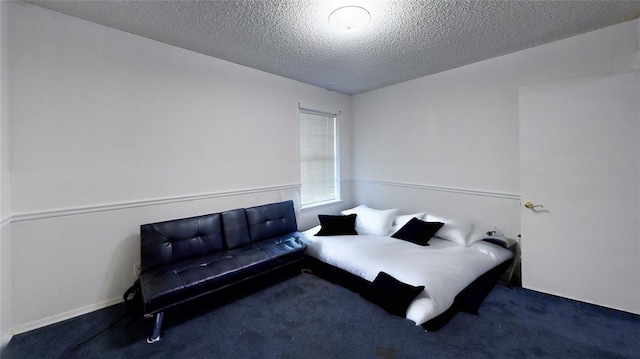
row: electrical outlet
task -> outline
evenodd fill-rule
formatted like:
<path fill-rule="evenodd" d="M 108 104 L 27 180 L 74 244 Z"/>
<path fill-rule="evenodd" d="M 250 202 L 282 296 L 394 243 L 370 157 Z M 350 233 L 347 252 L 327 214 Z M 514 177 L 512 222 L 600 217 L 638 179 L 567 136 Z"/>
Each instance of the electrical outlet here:
<path fill-rule="evenodd" d="M 141 273 L 141 267 L 140 263 L 136 263 L 135 265 L 134 263 L 134 276 L 139 276 Z"/>

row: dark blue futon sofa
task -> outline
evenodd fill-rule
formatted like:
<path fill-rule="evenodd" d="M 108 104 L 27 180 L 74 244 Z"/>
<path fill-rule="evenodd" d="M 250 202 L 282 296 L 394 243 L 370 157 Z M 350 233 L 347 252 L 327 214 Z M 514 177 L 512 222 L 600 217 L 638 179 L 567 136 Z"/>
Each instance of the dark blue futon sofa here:
<path fill-rule="evenodd" d="M 140 285 L 145 317 L 155 317 L 153 333 L 146 341 L 153 343 L 159 340 L 165 310 L 185 302 L 219 290 L 269 271 L 302 261 L 306 247 L 298 238 L 297 225 L 292 201 L 281 202 L 205 215 L 141 225 L 141 266 Z"/>

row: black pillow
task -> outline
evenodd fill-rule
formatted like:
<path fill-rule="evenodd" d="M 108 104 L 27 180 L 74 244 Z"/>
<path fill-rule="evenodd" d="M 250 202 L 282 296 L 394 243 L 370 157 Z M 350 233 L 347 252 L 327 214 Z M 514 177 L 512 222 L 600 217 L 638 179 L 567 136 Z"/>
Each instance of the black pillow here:
<path fill-rule="evenodd" d="M 319 220 L 321 225 L 320 231 L 314 235 L 319 236 L 346 235 L 356 235 L 358 234 L 355 228 L 355 223 L 357 214 L 351 214 L 349 215 L 318 215 Z"/>
<path fill-rule="evenodd" d="M 424 290 L 425 286 L 420 286 L 416 287 L 406 283 L 399 281 L 390 275 L 384 272 L 379 272 L 375 280 L 360 293 L 361 297 L 381 307 L 390 314 L 399 316 L 404 318 L 408 307 L 415 297 L 419 295 Z"/>
<path fill-rule="evenodd" d="M 392 237 L 408 241 L 423 246 L 429 246 L 428 242 L 445 223 L 439 222 L 428 222 L 422 221 L 414 217 L 396 232 L 392 236 Z"/>

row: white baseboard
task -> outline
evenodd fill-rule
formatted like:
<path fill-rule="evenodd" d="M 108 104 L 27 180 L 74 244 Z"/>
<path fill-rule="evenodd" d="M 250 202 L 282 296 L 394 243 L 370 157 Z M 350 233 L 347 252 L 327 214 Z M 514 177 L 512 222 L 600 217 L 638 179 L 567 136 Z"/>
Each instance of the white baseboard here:
<path fill-rule="evenodd" d="M 117 297 L 103 301 L 62 313 L 56 315 L 20 325 L 12 330 L 13 335 L 24 333 L 36 329 L 40 328 L 66 320 L 70 319 L 117 304 L 123 301 L 122 297 Z"/>

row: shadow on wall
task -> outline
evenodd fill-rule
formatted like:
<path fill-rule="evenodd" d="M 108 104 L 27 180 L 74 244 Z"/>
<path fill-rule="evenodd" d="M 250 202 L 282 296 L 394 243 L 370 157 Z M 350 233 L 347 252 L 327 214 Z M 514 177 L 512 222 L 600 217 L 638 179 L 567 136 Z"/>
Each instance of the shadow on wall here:
<path fill-rule="evenodd" d="M 137 274 L 134 273 L 134 266 L 140 263 L 140 237 L 139 233 L 132 233 L 119 241 L 111 254 L 111 258 L 109 266 L 106 271 L 103 282 L 107 289 L 102 297 L 105 297 L 114 293 L 121 293 L 120 297 L 113 298 L 113 300 L 122 300 L 122 296 L 127 289 L 138 279 Z"/>

